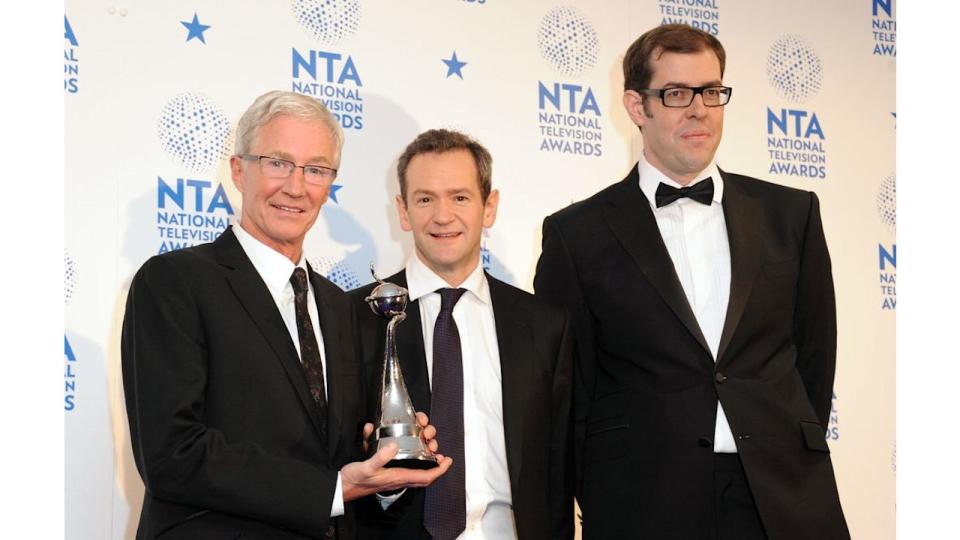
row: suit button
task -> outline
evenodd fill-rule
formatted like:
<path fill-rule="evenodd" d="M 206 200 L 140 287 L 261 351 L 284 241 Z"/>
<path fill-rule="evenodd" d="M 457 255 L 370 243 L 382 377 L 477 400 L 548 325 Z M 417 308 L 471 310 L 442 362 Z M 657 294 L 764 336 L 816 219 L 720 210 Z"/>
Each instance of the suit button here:
<path fill-rule="evenodd" d="M 717 372 L 715 375 L 715 379 L 718 384 L 722 384 L 723 383 L 727 380 L 727 376 L 726 376 L 721 372 Z"/>
<path fill-rule="evenodd" d="M 705 437 L 699 437 L 698 442 L 699 446 L 706 448 L 712 448 L 713 446 L 713 441 Z"/>
<path fill-rule="evenodd" d="M 328 528 L 325 533 L 325 538 L 332 539 L 336 538 L 336 530 L 334 525 L 329 525 Z"/>

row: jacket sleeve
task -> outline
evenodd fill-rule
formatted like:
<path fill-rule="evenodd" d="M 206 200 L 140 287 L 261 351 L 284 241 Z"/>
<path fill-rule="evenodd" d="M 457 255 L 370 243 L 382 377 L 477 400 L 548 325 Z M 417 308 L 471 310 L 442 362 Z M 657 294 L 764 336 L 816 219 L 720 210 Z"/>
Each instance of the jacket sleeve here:
<path fill-rule="evenodd" d="M 810 201 L 801 255 L 794 326 L 794 336 L 797 349 L 797 369 L 803 381 L 809 399 L 824 429 L 828 427 L 836 365 L 837 331 L 837 321 L 835 297 L 831 268 L 831 263 L 821 221 L 818 199 L 814 193 L 809 193 Z"/>
<path fill-rule="evenodd" d="M 573 482 L 574 470 L 572 447 L 572 398 L 574 346 L 573 330 L 568 317 L 564 315 L 558 352 L 553 374 L 552 393 L 552 428 L 550 446 L 550 507 L 552 534 L 550 538 L 561 540 L 572 540 L 574 536 L 573 497 Z"/>
<path fill-rule="evenodd" d="M 582 483 L 582 453 L 586 427 L 596 374 L 596 358 L 594 333 L 575 262 L 572 257 L 565 238 L 552 216 L 543 221 L 542 253 L 538 261 L 534 282 L 535 295 L 548 302 L 559 305 L 566 309 L 571 319 L 573 343 L 573 398 L 572 407 L 573 429 L 574 491 L 579 499 Z"/>

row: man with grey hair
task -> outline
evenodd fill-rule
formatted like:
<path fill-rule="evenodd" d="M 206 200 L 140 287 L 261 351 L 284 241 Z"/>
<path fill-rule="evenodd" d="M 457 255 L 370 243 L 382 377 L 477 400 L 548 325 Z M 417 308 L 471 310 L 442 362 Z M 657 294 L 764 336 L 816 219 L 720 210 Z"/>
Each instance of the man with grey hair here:
<path fill-rule="evenodd" d="M 396 453 L 396 445 L 386 447 L 365 461 L 360 461 L 364 396 L 363 370 L 357 355 L 354 308 L 344 292 L 309 268 L 303 253 L 303 241 L 327 197 L 338 170 L 343 137 L 335 118 L 314 98 L 277 90 L 258 97 L 238 123 L 236 154 L 230 158 L 231 176 L 243 200 L 239 227 L 228 228 L 215 242 L 151 257 L 135 275 L 128 296 L 121 341 L 123 379 L 134 457 L 146 489 L 136 538 L 194 539 L 199 538 L 356 538 L 356 522 L 350 502 L 376 492 L 428 485 L 450 467 L 451 459 L 440 455 L 440 466 L 428 471 L 384 467 Z M 435 430 L 421 413 L 418 418 L 431 449 L 436 451 Z"/>

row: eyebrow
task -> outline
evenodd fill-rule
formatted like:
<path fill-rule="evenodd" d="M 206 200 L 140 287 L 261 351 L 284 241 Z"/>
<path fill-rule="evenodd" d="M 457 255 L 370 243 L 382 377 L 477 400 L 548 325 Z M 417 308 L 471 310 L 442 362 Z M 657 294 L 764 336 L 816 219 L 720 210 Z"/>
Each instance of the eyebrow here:
<path fill-rule="evenodd" d="M 314 156 L 305 161 L 307 165 L 332 165 L 332 161 L 323 156 Z M 286 152 L 280 151 L 273 151 L 262 154 L 278 158 L 296 163 L 292 155 Z"/>
<path fill-rule="evenodd" d="M 713 80 L 702 84 L 698 86 L 693 86 L 687 82 L 669 81 L 663 84 L 662 88 L 681 87 L 694 88 L 705 87 L 722 86 L 723 84 L 721 80 Z"/>

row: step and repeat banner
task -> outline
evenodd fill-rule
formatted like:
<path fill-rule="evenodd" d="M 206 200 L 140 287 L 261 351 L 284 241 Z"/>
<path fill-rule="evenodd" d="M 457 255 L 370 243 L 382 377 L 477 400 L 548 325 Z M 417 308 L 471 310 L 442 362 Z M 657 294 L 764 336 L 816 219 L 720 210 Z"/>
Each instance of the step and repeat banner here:
<path fill-rule="evenodd" d="M 127 288 L 135 271 L 150 256 L 215 239 L 240 214 L 240 198 L 230 179 L 227 159 L 233 149 L 235 122 L 256 96 L 273 89 L 292 90 L 321 99 L 338 118 L 346 134 L 340 174 L 306 245 L 308 261 L 345 290 L 368 283 L 370 262 L 385 276 L 400 268 L 412 246 L 395 215 L 396 160 L 403 147 L 423 130 L 440 126 L 466 131 L 487 146 L 494 158 L 494 185 L 502 194 L 497 224 L 483 235 L 482 264 L 496 276 L 530 291 L 541 240 L 540 223 L 547 215 L 624 177 L 641 152 L 640 136 L 622 108 L 622 53 L 639 34 L 660 23 L 683 22 L 717 35 L 728 51 L 724 83 L 736 89 L 725 115 L 726 130 L 717 158 L 722 168 L 818 193 L 833 264 L 839 315 L 838 369 L 828 433 L 843 506 L 854 538 L 893 538 L 895 519 L 895 376 L 896 251 L 895 102 L 896 16 L 894 0 L 748 2 L 741 0 L 583 0 L 510 2 L 503 0 L 263 0 L 94 3 L 66 0 L 64 23 L 64 78 L 66 161 L 64 386 L 67 539 L 128 539 L 134 536 L 144 488 L 132 460 L 120 372 L 119 334 Z"/>

